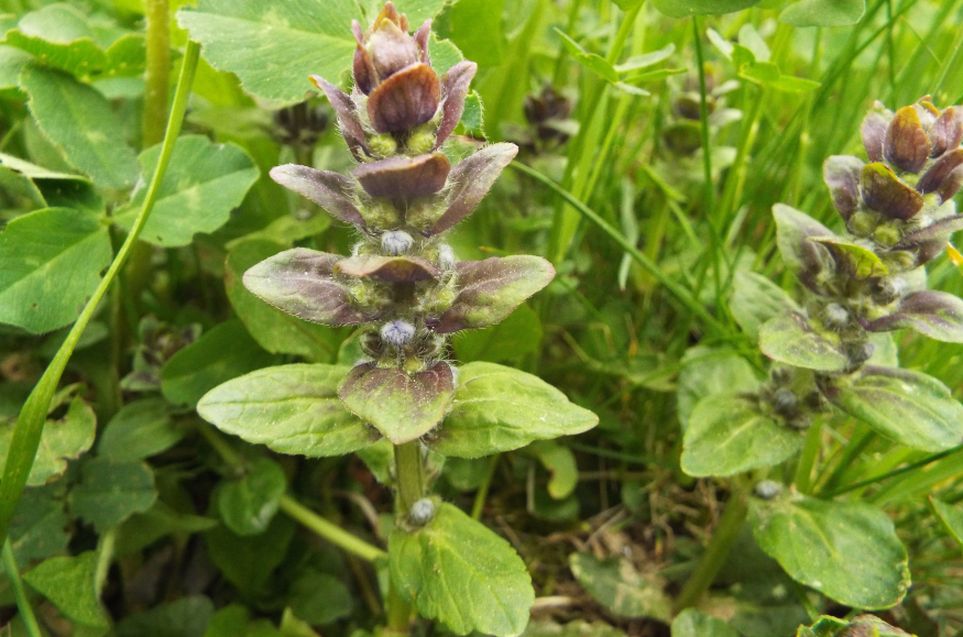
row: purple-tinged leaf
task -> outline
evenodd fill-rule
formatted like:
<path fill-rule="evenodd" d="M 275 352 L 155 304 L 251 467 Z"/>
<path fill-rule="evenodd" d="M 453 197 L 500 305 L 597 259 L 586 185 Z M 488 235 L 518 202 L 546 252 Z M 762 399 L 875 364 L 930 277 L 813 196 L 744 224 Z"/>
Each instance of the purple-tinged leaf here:
<path fill-rule="evenodd" d="M 958 107 L 949 107 L 943 111 L 930 130 L 930 136 L 933 146 L 931 153 L 931 157 L 938 157 L 948 151 L 956 150 L 963 141 L 963 110 Z"/>
<path fill-rule="evenodd" d="M 364 45 L 364 36 L 362 28 L 360 24 L 357 20 L 352 20 L 352 30 L 357 44 L 353 60 L 352 70 L 356 88 L 365 95 L 369 94 L 374 85 L 376 76 L 371 57 Z"/>
<path fill-rule="evenodd" d="M 867 366 L 857 374 L 832 378 L 823 388 L 823 393 L 837 406 L 852 416 L 862 421 L 883 435 L 911 448 L 932 452 L 942 451 L 959 445 L 963 439 L 963 407 L 939 380 L 922 373 L 898 368 Z"/>
<path fill-rule="evenodd" d="M 759 347 L 764 354 L 775 361 L 802 368 L 825 372 L 838 372 L 846 370 L 850 365 L 849 357 L 841 350 L 838 334 L 822 334 L 814 330 L 805 316 L 799 313 L 791 312 L 772 319 L 761 326 L 759 334 Z"/>
<path fill-rule="evenodd" d="M 405 32 L 394 22 L 390 20 L 379 20 L 368 37 L 365 48 L 370 54 L 377 77 L 385 79 L 411 65 L 419 62 L 420 52 L 416 43 L 412 36 Z"/>
<path fill-rule="evenodd" d="M 428 369 L 420 372 L 410 373 L 398 368 L 379 368 L 373 363 L 364 363 L 353 368 L 339 388 L 338 395 L 349 410 L 379 431 L 394 444 L 403 444 L 421 437 L 440 423 L 451 405 L 454 395 L 454 372 L 446 362 L 438 362 Z"/>
<path fill-rule="evenodd" d="M 436 147 L 441 146 L 455 128 L 462 116 L 464 109 L 464 104 L 470 84 L 477 71 L 477 64 L 466 60 L 458 63 L 448 70 L 442 81 L 442 93 L 443 97 L 442 118 L 437 132 Z"/>
<path fill-rule="evenodd" d="M 931 241 L 938 241 L 945 244 L 953 233 L 963 229 L 963 214 L 954 214 L 949 216 L 942 218 L 923 228 L 906 235 L 896 248 L 901 249 L 911 249 Z"/>
<path fill-rule="evenodd" d="M 272 306 L 295 317 L 311 322 L 335 326 L 360 324 L 376 318 L 355 306 L 348 291 L 331 277 L 334 265 L 340 260 L 340 256 L 302 248 L 295 248 L 280 253 L 261 262 L 247 270 L 243 276 L 243 283 L 248 290 Z"/>
<path fill-rule="evenodd" d="M 447 209 L 430 229 L 430 234 L 436 235 L 449 229 L 471 214 L 480 203 L 502 171 L 512 160 L 518 152 L 518 147 L 509 143 L 498 143 L 483 148 L 456 165 L 452 170 L 449 177 L 451 192 Z"/>
<path fill-rule="evenodd" d="M 441 316 L 433 327 L 438 333 L 448 333 L 466 329 L 485 327 L 496 324 L 506 318 L 519 305 L 550 283 L 556 272 L 548 261 L 539 257 L 527 255 L 517 255 L 502 258 L 494 257 L 479 261 L 465 261 L 457 264 L 457 281 L 458 293 L 452 306 Z"/>
<path fill-rule="evenodd" d="M 856 157 L 835 155 L 828 158 L 823 165 L 823 173 L 824 181 L 829 189 L 837 210 L 846 221 L 859 206 L 859 188 L 860 176 L 864 163 Z"/>
<path fill-rule="evenodd" d="M 431 119 L 437 110 L 440 100 L 441 91 L 439 79 L 432 68 L 419 62 L 391 76 L 373 89 L 368 98 L 367 107 L 369 118 L 376 131 L 383 133 L 397 133 L 406 132 Z"/>
<path fill-rule="evenodd" d="M 391 283 L 411 283 L 438 279 L 440 275 L 440 270 L 428 261 L 422 258 L 401 256 L 393 257 L 370 255 L 361 255 L 342 259 L 334 266 L 335 273 L 353 278 L 362 278 Z"/>
<path fill-rule="evenodd" d="M 367 150 L 366 137 L 363 126 L 358 115 L 356 106 L 353 100 L 337 87 L 318 75 L 313 75 L 309 78 L 315 86 L 324 92 L 336 114 L 341 132 L 349 148 L 356 157 L 361 157 L 361 150 Z"/>
<path fill-rule="evenodd" d="M 450 163 L 444 154 L 438 152 L 414 157 L 398 156 L 359 165 L 352 173 L 369 195 L 397 200 L 428 196 L 436 193 L 444 187 L 450 170 Z"/>
<path fill-rule="evenodd" d="M 910 328 L 928 337 L 944 342 L 963 343 L 963 301 L 954 295 L 939 291 L 925 290 L 910 294 L 901 300 L 897 309 L 893 314 L 870 322 L 866 327 L 871 331 L 881 332 L 904 328 Z"/>
<path fill-rule="evenodd" d="M 955 196 L 963 185 L 963 166 L 959 166 L 952 171 L 947 178 L 945 178 L 937 191 L 942 201 L 946 201 Z"/>
<path fill-rule="evenodd" d="M 907 106 L 898 110 L 887 128 L 883 146 L 884 156 L 886 160 L 901 170 L 916 173 L 921 170 L 930 155 L 931 147 L 930 141 L 921 121 L 919 112 L 915 106 Z"/>
<path fill-rule="evenodd" d="M 885 164 L 877 162 L 866 165 L 862 171 L 860 182 L 863 199 L 868 207 L 881 213 L 885 216 L 892 219 L 908 220 L 916 215 L 923 207 L 923 198 L 921 194 L 905 183 Z"/>
<path fill-rule="evenodd" d="M 794 271 L 803 283 L 812 289 L 815 288 L 817 275 L 822 272 L 833 268 L 833 261 L 827 248 L 811 240 L 816 237 L 833 237 L 834 233 L 816 220 L 802 212 L 782 204 L 776 204 L 772 209 L 777 228 L 777 245 L 783 259 L 789 268 Z"/>
<path fill-rule="evenodd" d="M 916 186 L 917 190 L 923 194 L 939 191 L 943 201 L 953 197 L 959 188 L 959 180 L 953 174 L 963 163 L 963 147 L 952 151 L 942 154 L 922 176 Z"/>
<path fill-rule="evenodd" d="M 864 119 L 861 126 L 861 133 L 863 144 L 869 159 L 874 162 L 878 162 L 883 160 L 883 149 L 884 141 L 889 120 L 884 114 L 878 111 L 871 111 Z"/>
<path fill-rule="evenodd" d="M 365 223 L 355 203 L 354 196 L 356 185 L 352 179 L 330 171 L 322 171 L 306 166 L 294 164 L 286 164 L 271 169 L 270 177 L 279 184 L 307 198 L 320 206 L 334 218 L 363 229 Z"/>
<path fill-rule="evenodd" d="M 414 35 L 414 39 L 419 50 L 419 61 L 427 65 L 431 64 L 430 60 L 429 45 L 428 43 L 431 32 L 431 27 L 432 21 L 429 19 L 422 24 Z"/>

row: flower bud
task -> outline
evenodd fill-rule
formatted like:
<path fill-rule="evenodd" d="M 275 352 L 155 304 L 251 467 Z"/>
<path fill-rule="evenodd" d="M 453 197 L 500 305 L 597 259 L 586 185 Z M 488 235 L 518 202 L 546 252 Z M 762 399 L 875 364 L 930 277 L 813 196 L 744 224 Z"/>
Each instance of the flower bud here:
<path fill-rule="evenodd" d="M 415 129 L 409 137 L 406 143 L 406 148 L 409 154 L 418 155 L 428 153 L 432 151 L 436 144 L 436 127 L 430 122 Z"/>
<path fill-rule="evenodd" d="M 856 211 L 849 219 L 847 224 L 848 230 L 858 237 L 867 237 L 871 235 L 873 231 L 879 223 L 879 216 L 874 213 L 867 211 Z"/>
<path fill-rule="evenodd" d="M 902 231 L 895 223 L 885 223 L 877 227 L 874 231 L 872 236 L 874 241 L 880 245 L 886 247 L 892 247 L 901 241 L 902 237 Z"/>
<path fill-rule="evenodd" d="M 405 254 L 412 248 L 414 241 L 411 235 L 403 231 L 389 231 L 382 234 L 381 239 L 381 246 L 385 254 L 392 256 L 397 256 Z"/>
<path fill-rule="evenodd" d="M 777 482 L 770 480 L 763 480 L 756 484 L 754 488 L 754 492 L 756 496 L 764 500 L 771 500 L 779 496 L 783 490 L 783 485 Z"/>
<path fill-rule="evenodd" d="M 389 134 L 377 134 L 368 138 L 368 144 L 372 154 L 377 157 L 388 157 L 394 155 L 397 151 L 398 144 L 394 137 Z"/>
<path fill-rule="evenodd" d="M 423 498 L 416 501 L 411 507 L 408 514 L 409 521 L 416 526 L 423 526 L 432 520 L 436 511 L 435 503 L 429 498 Z"/>
<path fill-rule="evenodd" d="M 441 244 L 438 249 L 438 265 L 443 270 L 451 270 L 455 268 L 457 260 L 453 250 L 449 244 Z"/>
<path fill-rule="evenodd" d="M 387 343 L 396 348 L 401 348 L 411 342 L 415 335 L 416 329 L 414 325 L 404 320 L 394 320 L 383 325 L 380 331 L 381 338 Z"/>
<path fill-rule="evenodd" d="M 836 331 L 842 330 L 849 325 L 850 319 L 850 315 L 847 309 L 838 303 L 829 303 L 823 309 L 821 318 L 826 326 L 830 329 Z"/>
<path fill-rule="evenodd" d="M 798 404 L 798 399 L 794 392 L 788 388 L 782 387 L 773 392 L 771 401 L 774 409 L 779 413 L 783 415 L 788 415 L 794 412 Z"/>

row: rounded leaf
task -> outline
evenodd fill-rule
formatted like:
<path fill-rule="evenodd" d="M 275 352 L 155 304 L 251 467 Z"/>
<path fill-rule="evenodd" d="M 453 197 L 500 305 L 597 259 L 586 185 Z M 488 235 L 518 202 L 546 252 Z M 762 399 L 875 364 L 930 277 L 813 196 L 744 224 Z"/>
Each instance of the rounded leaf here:
<path fill-rule="evenodd" d="M 817 333 L 803 314 L 790 312 L 769 320 L 761 326 L 759 333 L 759 347 L 765 355 L 774 360 L 794 366 L 825 372 L 836 372 L 846 370 L 850 365 L 849 357 L 841 350 L 838 335 Z"/>
<path fill-rule="evenodd" d="M 474 631 L 498 637 L 520 635 L 528 623 L 530 610 L 534 600 L 534 591 L 525 564 L 508 542 L 452 505 L 441 502 L 433 519 L 424 526 L 411 532 L 396 527 L 389 539 L 389 569 L 392 584 L 398 587 L 399 593 L 413 604 L 421 616 L 439 621 L 457 635 L 466 635 Z"/>
<path fill-rule="evenodd" d="M 800 449 L 802 441 L 800 433 L 762 411 L 757 398 L 731 394 L 717 394 L 701 400 L 692 412 L 684 435 L 681 468 L 688 474 L 695 477 L 716 476 L 728 476 L 754 469 L 776 465 L 786 460 Z"/>
<path fill-rule="evenodd" d="M 862 503 L 826 501 L 802 496 L 789 496 L 755 504 L 752 508 L 752 524 L 754 537 L 761 548 L 778 562 L 793 579 L 820 592 L 838 602 L 855 608 L 872 609 L 888 608 L 900 602 L 908 589 L 910 581 L 906 550 L 895 533 L 893 523 L 883 511 Z"/>

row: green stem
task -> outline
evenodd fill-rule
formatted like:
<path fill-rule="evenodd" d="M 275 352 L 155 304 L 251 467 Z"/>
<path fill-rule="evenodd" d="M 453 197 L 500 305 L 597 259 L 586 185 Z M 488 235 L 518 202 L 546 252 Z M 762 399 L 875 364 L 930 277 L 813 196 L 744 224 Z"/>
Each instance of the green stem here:
<path fill-rule="evenodd" d="M 394 446 L 396 490 L 396 527 L 401 519 L 406 518 L 413 504 L 425 496 L 425 476 L 420 445 L 418 440 Z M 412 609 L 409 603 L 399 595 L 394 583 L 390 583 L 387 604 L 387 635 L 409 635 Z"/>
<path fill-rule="evenodd" d="M 29 637 L 42 637 L 42 633 L 34 614 L 21 579 L 15 557 L 9 540 L 5 540 L 3 544 L 2 555 L 3 567 L 12 586 L 19 614 Z"/>
<path fill-rule="evenodd" d="M 675 602 L 675 611 L 679 612 L 696 604 L 712 584 L 728 556 L 748 513 L 748 499 L 746 493 L 737 487 L 733 492 L 731 498 L 706 550 L 695 570 L 686 582 Z"/>
<path fill-rule="evenodd" d="M 367 561 L 372 562 L 386 557 L 386 553 L 381 549 L 370 544 L 321 517 L 288 495 L 284 495 L 280 500 L 279 509 L 319 536 L 349 553 Z"/>
<path fill-rule="evenodd" d="M 493 477 L 500 458 L 500 454 L 495 454 L 489 459 L 489 463 L 483 480 L 476 493 L 471 513 L 471 517 L 477 520 L 481 517 Z"/>
<path fill-rule="evenodd" d="M 414 441 L 395 446 L 394 450 L 396 467 L 398 514 L 403 516 L 407 515 L 413 505 L 424 496 L 425 491 L 423 462 L 418 441 Z"/>
<path fill-rule="evenodd" d="M 284 494 L 278 504 L 281 511 L 310 530 L 323 539 L 356 556 L 367 561 L 372 562 L 386 557 L 386 553 L 381 549 L 368 543 L 318 515 L 290 496 Z M 226 463 L 237 469 L 242 469 L 245 464 L 244 458 L 236 451 L 210 426 L 200 425 L 195 429 L 211 446 Z"/>
<path fill-rule="evenodd" d="M 11 519 L 24 489 L 37 452 L 50 404 L 63 373 L 84 331 L 96 312 L 99 305 L 126 261 L 149 217 L 155 202 L 183 121 L 199 56 L 199 44 L 189 41 L 186 50 L 174 101 L 156 170 L 152 178 L 143 204 L 127 237 L 100 283 L 88 301 L 51 362 L 26 400 L 19 414 L 9 446 L 0 489 L 0 542 L 6 538 Z"/>
<path fill-rule="evenodd" d="M 142 144 L 145 149 L 160 142 L 163 137 L 168 103 L 168 93 L 170 78 L 170 29 L 169 0 L 146 0 L 146 65 L 144 106 L 142 128 Z"/>
<path fill-rule="evenodd" d="M 95 574 L 95 588 L 96 594 L 99 600 L 108 576 L 110 565 L 113 559 L 116 540 L 117 527 L 113 527 L 101 536 L 98 552 Z"/>
<path fill-rule="evenodd" d="M 797 463 L 794 480 L 794 484 L 801 493 L 808 494 L 812 491 L 812 471 L 821 448 L 821 424 L 818 420 L 813 422 L 807 432 L 802 453 Z"/>

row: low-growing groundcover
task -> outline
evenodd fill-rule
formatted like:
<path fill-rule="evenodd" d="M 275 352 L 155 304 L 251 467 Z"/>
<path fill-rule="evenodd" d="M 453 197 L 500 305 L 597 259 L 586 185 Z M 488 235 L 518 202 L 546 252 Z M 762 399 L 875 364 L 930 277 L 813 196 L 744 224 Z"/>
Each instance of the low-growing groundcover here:
<path fill-rule="evenodd" d="M 0 630 L 9 635 L 333 636 L 452 635 L 747 637 L 953 636 L 963 631 L 963 405 L 963 258 L 953 246 L 963 172 L 963 0 L 407 0 L 197 0 L 90 0 L 86 2 L 8 0 L 0 6 L 0 531 Z"/>

